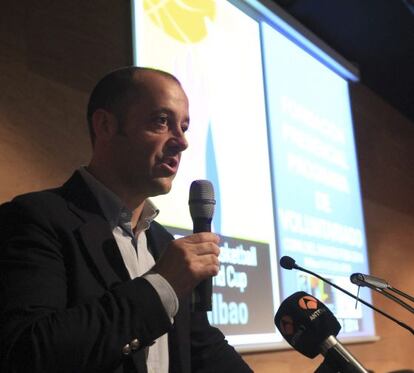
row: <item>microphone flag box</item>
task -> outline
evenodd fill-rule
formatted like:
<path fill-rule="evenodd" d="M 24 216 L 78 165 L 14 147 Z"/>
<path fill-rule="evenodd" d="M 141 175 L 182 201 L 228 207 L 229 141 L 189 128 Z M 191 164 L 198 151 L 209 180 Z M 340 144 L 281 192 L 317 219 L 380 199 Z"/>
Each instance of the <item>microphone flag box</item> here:
<path fill-rule="evenodd" d="M 330 336 L 335 336 L 339 333 L 341 326 L 331 311 L 321 301 L 305 292 L 300 291 L 293 294 L 284 300 L 281 304 L 274 318 L 275 324 L 283 336 L 290 345 L 298 351 L 310 358 L 314 358 L 321 353 L 320 345 Z"/>

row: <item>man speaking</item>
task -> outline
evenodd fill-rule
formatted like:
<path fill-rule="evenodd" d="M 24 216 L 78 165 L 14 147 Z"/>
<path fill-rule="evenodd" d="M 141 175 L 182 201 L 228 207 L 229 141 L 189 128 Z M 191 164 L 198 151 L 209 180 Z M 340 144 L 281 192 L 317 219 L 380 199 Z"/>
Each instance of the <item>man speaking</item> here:
<path fill-rule="evenodd" d="M 210 326 L 205 312 L 191 312 L 190 302 L 191 292 L 198 283 L 219 273 L 219 239 L 215 234 L 206 232 L 195 234 L 175 240 L 164 228 L 154 221 L 158 211 L 147 198 L 169 192 L 180 163 L 181 154 L 187 147 L 185 133 L 189 126 L 188 100 L 178 80 L 168 73 L 146 68 L 126 67 L 110 73 L 97 84 L 90 97 L 87 116 L 93 149 L 92 158 L 88 166 L 79 168 L 64 185 L 58 188 L 19 196 L 0 207 L 0 372 L 158 372 L 252 372 L 226 340 L 219 330 Z"/>

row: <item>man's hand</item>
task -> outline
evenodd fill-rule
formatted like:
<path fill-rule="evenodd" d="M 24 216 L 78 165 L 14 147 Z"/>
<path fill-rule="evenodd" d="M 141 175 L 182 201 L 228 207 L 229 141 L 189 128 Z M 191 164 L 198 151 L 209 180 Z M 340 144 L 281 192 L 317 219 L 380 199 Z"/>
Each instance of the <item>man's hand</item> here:
<path fill-rule="evenodd" d="M 160 274 L 168 281 L 175 291 L 178 298 L 188 295 L 192 290 L 201 280 L 217 275 L 219 271 L 219 262 L 218 257 L 220 251 L 218 245 L 220 239 L 215 233 L 204 232 L 191 235 L 172 241 L 166 249 L 161 257 L 152 270 Z"/>

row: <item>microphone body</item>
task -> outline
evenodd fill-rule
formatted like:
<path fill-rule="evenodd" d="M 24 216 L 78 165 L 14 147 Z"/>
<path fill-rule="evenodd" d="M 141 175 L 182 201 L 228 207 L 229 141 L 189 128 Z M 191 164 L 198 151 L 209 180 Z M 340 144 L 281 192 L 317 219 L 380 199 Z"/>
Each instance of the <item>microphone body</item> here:
<path fill-rule="evenodd" d="M 321 354 L 325 357 L 325 361 L 328 366 L 341 373 L 366 373 L 368 372 L 350 352 L 337 340 L 335 336 L 330 336 L 322 343 L 321 348 Z"/>
<path fill-rule="evenodd" d="M 211 232 L 211 224 L 215 206 L 214 191 L 213 187 L 210 181 L 206 180 L 194 180 L 190 186 L 189 201 L 190 212 L 193 222 L 193 233 L 207 232 Z M 193 291 L 191 305 L 192 311 L 212 311 L 212 278 L 208 278 L 200 282 Z"/>
<path fill-rule="evenodd" d="M 193 219 L 193 233 L 207 232 L 211 232 L 211 225 L 212 219 L 210 218 L 202 218 L 198 217 Z"/>
<path fill-rule="evenodd" d="M 319 354 L 325 355 L 324 371 L 347 373 L 369 373 L 340 343 L 335 337 L 339 332 L 341 327 L 338 321 L 330 310 L 321 302 L 316 298 L 304 292 L 296 292 L 282 302 L 275 316 L 275 324 L 283 336 L 292 347 L 309 358 L 313 358 Z"/>

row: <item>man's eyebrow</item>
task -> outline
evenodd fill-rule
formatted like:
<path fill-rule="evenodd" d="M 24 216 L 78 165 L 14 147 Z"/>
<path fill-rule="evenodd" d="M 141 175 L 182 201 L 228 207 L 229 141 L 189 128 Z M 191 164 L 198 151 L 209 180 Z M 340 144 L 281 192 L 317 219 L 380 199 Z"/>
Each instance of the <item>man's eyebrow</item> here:
<path fill-rule="evenodd" d="M 174 112 L 170 109 L 165 107 L 161 107 L 161 108 L 156 109 L 151 112 L 151 115 L 154 115 L 162 113 L 166 113 L 170 115 L 174 115 Z"/>
<path fill-rule="evenodd" d="M 162 114 L 167 114 L 173 116 L 175 116 L 175 112 L 172 110 L 166 107 L 163 107 L 156 109 L 151 112 L 150 115 L 152 116 Z M 187 116 L 186 115 L 185 120 L 189 125 L 190 121 L 190 118 L 191 117 Z"/>

